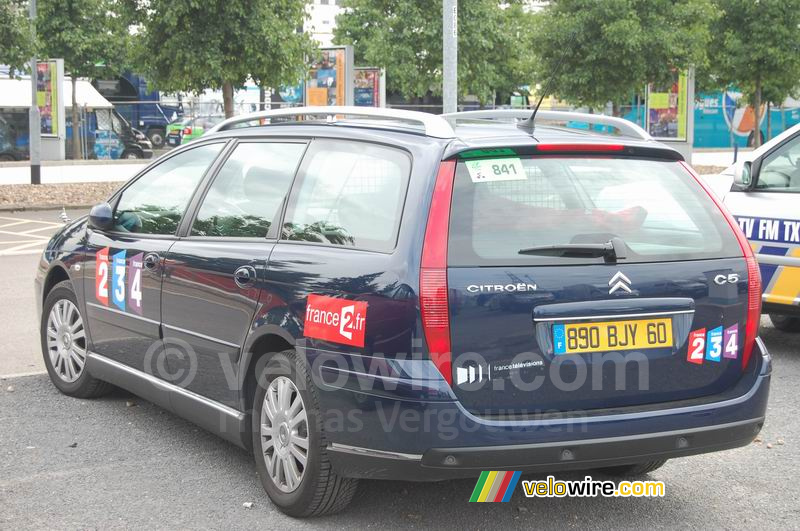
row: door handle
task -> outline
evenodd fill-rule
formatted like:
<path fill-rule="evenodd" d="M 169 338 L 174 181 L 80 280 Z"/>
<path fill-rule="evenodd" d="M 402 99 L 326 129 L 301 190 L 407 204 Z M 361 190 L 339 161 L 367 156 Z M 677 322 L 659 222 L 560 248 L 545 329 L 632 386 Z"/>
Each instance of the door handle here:
<path fill-rule="evenodd" d="M 150 271 L 154 271 L 158 269 L 158 266 L 160 262 L 160 256 L 156 253 L 149 253 L 144 256 L 143 263 L 144 268 Z"/>
<path fill-rule="evenodd" d="M 237 285 L 241 288 L 246 288 L 250 286 L 254 281 L 256 277 L 256 273 L 255 269 L 251 266 L 242 266 L 235 270 L 234 275 L 234 280 Z"/>

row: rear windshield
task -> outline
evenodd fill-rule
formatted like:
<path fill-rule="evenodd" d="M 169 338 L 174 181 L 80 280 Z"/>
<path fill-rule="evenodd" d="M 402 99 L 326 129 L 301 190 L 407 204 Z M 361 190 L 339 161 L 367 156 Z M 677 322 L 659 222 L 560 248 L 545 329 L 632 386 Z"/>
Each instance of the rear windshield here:
<path fill-rule="evenodd" d="M 734 234 L 708 195 L 677 162 L 596 157 L 525 157 L 458 162 L 450 221 L 449 264 L 455 266 L 602 263 L 605 258 L 594 256 L 543 256 L 536 254 L 520 254 L 520 250 L 549 245 L 607 243 L 614 237 L 622 238 L 628 255 L 624 262 L 655 262 L 740 256 L 741 252 Z"/>

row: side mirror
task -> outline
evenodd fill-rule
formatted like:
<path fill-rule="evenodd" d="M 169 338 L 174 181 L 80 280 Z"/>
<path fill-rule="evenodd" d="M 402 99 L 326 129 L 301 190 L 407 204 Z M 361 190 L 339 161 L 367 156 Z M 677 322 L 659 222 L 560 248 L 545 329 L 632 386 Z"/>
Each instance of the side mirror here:
<path fill-rule="evenodd" d="M 108 203 L 104 202 L 96 205 L 91 209 L 89 216 L 89 226 L 94 229 L 104 231 L 110 230 L 114 227 L 113 218 L 113 211 L 111 207 Z"/>
<path fill-rule="evenodd" d="M 734 184 L 741 190 L 751 190 L 754 184 L 753 173 L 753 166 L 751 161 L 744 161 L 741 170 L 734 175 Z"/>

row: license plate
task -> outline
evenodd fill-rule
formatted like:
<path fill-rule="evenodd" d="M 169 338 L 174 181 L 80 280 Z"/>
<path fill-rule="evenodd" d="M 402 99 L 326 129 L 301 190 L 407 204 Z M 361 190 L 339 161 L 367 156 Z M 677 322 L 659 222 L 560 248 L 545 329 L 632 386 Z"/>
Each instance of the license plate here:
<path fill-rule="evenodd" d="M 557 355 L 611 351 L 673 347 L 672 322 L 671 318 L 659 318 L 657 319 L 629 320 L 583 323 L 574 323 L 554 324 L 553 329 L 553 336 L 554 352 Z"/>

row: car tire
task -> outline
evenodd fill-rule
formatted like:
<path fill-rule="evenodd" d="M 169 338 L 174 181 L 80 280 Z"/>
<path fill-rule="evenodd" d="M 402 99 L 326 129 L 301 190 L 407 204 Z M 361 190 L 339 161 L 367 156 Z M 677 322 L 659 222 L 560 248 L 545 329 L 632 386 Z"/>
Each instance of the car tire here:
<path fill-rule="evenodd" d="M 645 475 L 663 466 L 668 461 L 665 459 L 663 460 L 656 460 L 627 465 L 623 465 L 611 467 L 600 468 L 599 470 L 606 475 L 618 477 L 635 477 Z"/>
<path fill-rule="evenodd" d="M 130 150 L 125 150 L 121 156 L 122 159 L 142 159 L 144 155 L 140 152 L 134 149 Z"/>
<path fill-rule="evenodd" d="M 159 149 L 163 147 L 165 143 L 165 138 L 166 134 L 165 130 L 159 129 L 154 129 L 149 131 L 147 135 L 152 144 L 154 149 Z"/>
<path fill-rule="evenodd" d="M 61 281 L 48 293 L 44 303 L 40 328 L 41 345 L 45 366 L 53 384 L 63 393 L 69 396 L 80 398 L 92 398 L 105 395 L 113 389 L 113 385 L 92 377 L 85 367 L 88 351 L 88 342 L 85 332 L 85 323 L 82 316 L 70 281 Z"/>
<path fill-rule="evenodd" d="M 770 313 L 769 316 L 775 328 L 784 332 L 795 333 L 800 333 L 800 317 Z"/>
<path fill-rule="evenodd" d="M 260 373 L 252 407 L 252 433 L 253 449 L 257 472 L 263 486 L 274 505 L 282 512 L 293 517 L 319 516 L 339 512 L 351 502 L 357 488 L 358 480 L 338 476 L 332 469 L 326 450 L 327 443 L 322 429 L 317 392 L 305 364 L 292 349 L 273 354 Z M 296 474 L 302 464 L 297 453 L 305 455 L 305 464 L 298 478 Z M 267 408 L 267 391 L 271 394 L 273 407 Z M 307 451 L 303 452 L 303 445 L 307 446 Z M 279 389 L 287 394 L 280 395 Z"/>

